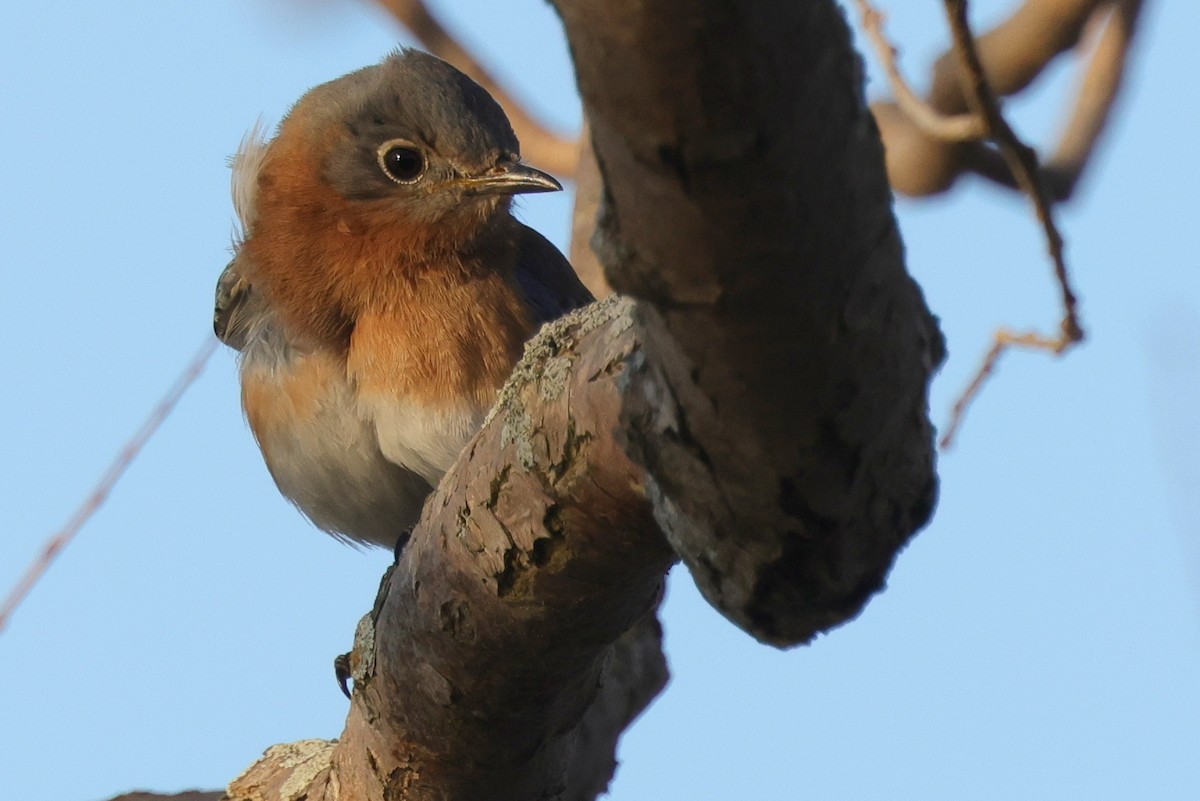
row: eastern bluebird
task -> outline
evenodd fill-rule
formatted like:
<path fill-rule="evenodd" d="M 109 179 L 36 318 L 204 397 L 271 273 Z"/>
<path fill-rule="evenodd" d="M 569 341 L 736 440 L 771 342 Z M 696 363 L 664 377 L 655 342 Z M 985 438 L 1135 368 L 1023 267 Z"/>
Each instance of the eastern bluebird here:
<path fill-rule="evenodd" d="M 502 109 L 486 91 L 452 66 L 419 50 L 400 50 L 379 63 L 312 89 L 292 108 L 269 143 L 257 127 L 247 135 L 233 161 L 233 200 L 242 229 L 231 261 L 218 281 L 214 326 L 219 339 L 239 351 L 243 410 L 280 491 L 318 526 L 342 539 L 397 548 L 418 516 L 422 502 L 476 430 L 537 326 L 593 299 L 555 246 L 510 215 L 512 194 L 561 190 L 554 178 L 520 162 L 518 141 Z"/>

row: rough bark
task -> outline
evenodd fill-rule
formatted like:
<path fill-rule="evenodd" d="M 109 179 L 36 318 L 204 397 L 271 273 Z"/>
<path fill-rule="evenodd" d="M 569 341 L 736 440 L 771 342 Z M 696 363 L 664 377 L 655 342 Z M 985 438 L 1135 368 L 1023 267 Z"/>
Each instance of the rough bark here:
<path fill-rule="evenodd" d="M 877 133 L 862 96 L 862 72 L 841 13 L 832 2 L 662 2 L 559 0 L 606 193 L 600 216 L 601 257 L 614 290 L 639 298 L 643 346 L 665 392 L 632 393 L 625 417 L 632 451 L 649 470 L 657 518 L 710 602 L 754 636 L 779 645 L 799 643 L 857 613 L 882 582 L 896 551 L 929 516 L 935 496 L 934 457 L 926 407 L 926 382 L 943 355 L 940 335 L 904 265 Z"/>
<path fill-rule="evenodd" d="M 431 498 L 406 554 L 384 579 L 376 606 L 360 625 L 354 652 L 355 693 L 345 732 L 337 742 L 309 741 L 274 748 L 229 787 L 232 799 L 340 799 L 592 799 L 612 775 L 616 738 L 666 680 L 655 610 L 665 569 L 681 555 L 709 600 L 739 626 L 764 641 L 790 646 L 849 618 L 878 590 L 898 549 L 925 522 L 935 498 L 932 435 L 926 412 L 926 383 L 942 356 L 941 337 L 904 267 L 876 130 L 861 95 L 862 74 L 843 19 L 832 1 L 736 3 L 689 0 L 557 0 L 573 51 L 603 185 L 597 242 L 610 284 L 639 300 L 611 299 L 552 326 L 534 341 L 491 417 Z"/>

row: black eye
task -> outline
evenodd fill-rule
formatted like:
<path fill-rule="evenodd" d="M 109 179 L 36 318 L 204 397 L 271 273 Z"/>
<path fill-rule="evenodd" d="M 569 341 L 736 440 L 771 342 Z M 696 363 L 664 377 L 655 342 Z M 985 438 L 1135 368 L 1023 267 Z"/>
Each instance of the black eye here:
<path fill-rule="evenodd" d="M 381 168 L 390 179 L 398 183 L 410 183 L 418 179 L 425 169 L 425 160 L 422 152 L 408 144 L 386 144 L 380 149 L 379 160 Z"/>

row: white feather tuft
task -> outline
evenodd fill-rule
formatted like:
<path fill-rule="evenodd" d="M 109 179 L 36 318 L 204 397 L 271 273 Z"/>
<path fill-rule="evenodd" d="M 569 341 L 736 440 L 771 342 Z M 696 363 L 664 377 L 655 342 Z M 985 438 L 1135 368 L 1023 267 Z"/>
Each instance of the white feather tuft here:
<path fill-rule="evenodd" d="M 267 152 L 268 143 L 265 122 L 260 117 L 248 132 L 244 135 L 234 156 L 230 159 L 232 200 L 240 225 L 242 237 L 246 236 L 252 228 L 256 214 L 257 178 Z"/>

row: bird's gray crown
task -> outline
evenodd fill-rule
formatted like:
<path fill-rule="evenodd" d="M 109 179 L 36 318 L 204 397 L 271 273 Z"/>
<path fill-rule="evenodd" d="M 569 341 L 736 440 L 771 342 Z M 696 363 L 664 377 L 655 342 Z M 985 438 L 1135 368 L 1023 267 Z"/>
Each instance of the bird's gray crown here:
<path fill-rule="evenodd" d="M 409 140 L 437 162 L 435 176 L 447 179 L 488 170 L 499 161 L 519 155 L 519 143 L 503 110 L 488 92 L 463 73 L 442 60 L 418 50 L 400 48 L 380 63 L 314 88 L 300 100 L 292 114 L 300 114 L 320 131 L 330 125 L 341 126 L 349 138 L 348 146 L 339 146 L 330 156 L 325 170 L 330 182 L 349 197 L 382 197 L 397 189 L 378 169 L 378 148 L 390 140 Z"/>

